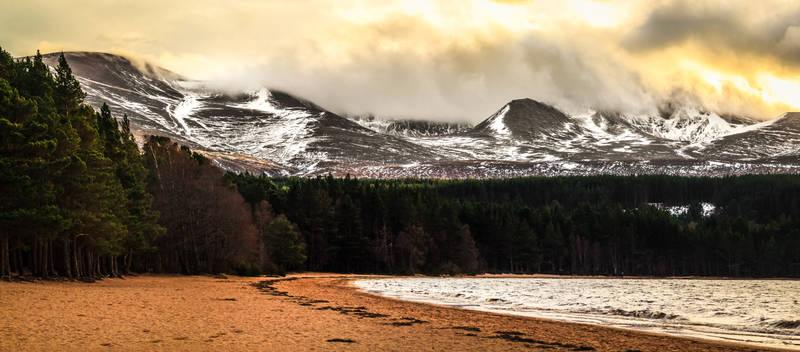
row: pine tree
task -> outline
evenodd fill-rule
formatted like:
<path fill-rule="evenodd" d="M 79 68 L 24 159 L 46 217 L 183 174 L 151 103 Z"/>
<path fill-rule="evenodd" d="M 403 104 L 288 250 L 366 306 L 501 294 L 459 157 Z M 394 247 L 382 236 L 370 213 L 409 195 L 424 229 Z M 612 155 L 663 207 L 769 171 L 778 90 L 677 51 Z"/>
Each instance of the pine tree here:
<path fill-rule="evenodd" d="M 134 262 L 134 257 L 143 258 L 143 256 L 156 251 L 155 244 L 158 238 L 165 233 L 165 229 L 158 224 L 159 213 L 152 209 L 152 196 L 147 190 L 149 172 L 145 165 L 144 157 L 140 151 L 130 130 L 130 122 L 125 114 L 122 121 L 120 136 L 122 144 L 120 150 L 122 156 L 121 161 L 117 163 L 117 176 L 126 192 L 128 217 L 125 221 L 128 232 L 124 240 L 125 253 L 123 258 L 124 272 L 129 273 Z"/>
<path fill-rule="evenodd" d="M 10 256 L 11 252 L 10 243 L 18 247 L 33 240 L 37 230 L 46 231 L 46 225 L 53 225 L 42 220 L 53 209 L 49 207 L 53 197 L 52 185 L 45 177 L 45 157 L 52 151 L 55 141 L 48 136 L 46 126 L 36 121 L 36 103 L 21 96 L 8 83 L 5 79 L 0 78 L 0 190 L 0 235 L 0 277 L 9 277 L 11 273 Z"/>
<path fill-rule="evenodd" d="M 304 243 L 300 240 L 300 235 L 295 226 L 284 216 L 278 216 L 272 220 L 262 234 L 263 241 L 267 249 L 268 259 L 275 265 L 278 272 L 283 273 L 289 270 L 294 270 L 299 269 L 306 260 Z"/>
<path fill-rule="evenodd" d="M 0 119 L 2 126 L 2 143 L 0 154 L 3 166 L 2 175 L 4 192 L 8 198 L 2 204 L 7 207 L 0 221 L 4 238 L 2 260 L 9 261 L 10 252 L 15 252 L 16 271 L 21 272 L 22 256 L 24 251 L 31 250 L 31 268 L 36 275 L 47 276 L 55 272 L 52 260 L 52 242 L 66 223 L 55 201 L 58 194 L 58 180 L 55 176 L 64 164 L 61 156 L 69 152 L 70 146 L 62 143 L 70 139 L 71 130 L 54 112 L 51 95 L 53 81 L 38 52 L 33 61 L 29 59 L 15 64 L 15 70 L 9 70 L 7 60 L 3 60 L 4 72 L 13 71 L 12 83 L 1 78 Z M 10 262 L 3 265 L 6 275 L 10 274 Z M 8 53 L 2 53 L 2 57 L 8 57 Z M 9 247 L 8 240 L 13 241 Z"/>
<path fill-rule="evenodd" d="M 8 84 L 12 84 L 15 80 L 16 73 L 17 67 L 11 54 L 4 50 L 0 46 L 0 79 L 4 79 Z"/>
<path fill-rule="evenodd" d="M 83 102 L 85 95 L 80 86 L 80 84 L 73 75 L 70 67 L 68 64 L 63 52 L 59 56 L 56 70 L 54 92 L 54 100 L 59 113 L 69 117 L 71 111 Z"/>
<path fill-rule="evenodd" d="M 146 190 L 148 172 L 144 165 L 144 160 L 138 148 L 130 131 L 129 122 L 126 115 L 123 120 L 122 130 L 113 116 L 107 104 L 103 104 L 97 118 L 97 125 L 99 137 L 102 144 L 103 155 L 111 161 L 114 168 L 113 173 L 121 189 L 122 194 L 121 198 L 124 206 L 118 207 L 115 215 L 125 227 L 120 243 L 121 248 L 115 255 L 122 255 L 123 272 L 130 272 L 134 256 L 154 252 L 153 242 L 163 233 L 163 229 L 157 223 L 158 214 L 151 210 L 152 197 Z M 114 275 L 121 274 L 115 270 Z"/>

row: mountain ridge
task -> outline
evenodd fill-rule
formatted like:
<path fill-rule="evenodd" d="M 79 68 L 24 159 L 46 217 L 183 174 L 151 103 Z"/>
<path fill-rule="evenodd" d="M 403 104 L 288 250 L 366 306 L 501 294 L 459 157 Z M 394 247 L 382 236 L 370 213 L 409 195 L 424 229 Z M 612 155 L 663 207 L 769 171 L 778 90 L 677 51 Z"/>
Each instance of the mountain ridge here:
<path fill-rule="evenodd" d="M 281 175 L 351 174 L 370 177 L 499 177 L 562 174 L 626 174 L 649 173 L 718 175 L 763 172 L 796 172 L 800 167 L 800 124 L 799 113 L 786 113 L 784 117 L 760 123 L 738 116 L 724 116 L 688 106 L 672 106 L 670 111 L 652 115 L 637 115 L 589 110 L 581 114 L 568 114 L 550 105 L 528 98 L 513 99 L 482 122 L 470 128 L 420 123 L 366 122 L 337 115 L 309 101 L 281 91 L 264 89 L 234 94 L 209 89 L 205 82 L 195 81 L 148 63 L 136 65 L 130 60 L 111 54 L 70 52 L 64 53 L 87 94 L 87 103 L 96 107 L 107 101 L 116 115 L 128 114 L 137 133 L 165 135 L 211 156 L 222 166 L 235 171 L 258 171 L 257 165 L 268 165 L 262 172 Z M 57 54 L 43 55 L 47 63 L 53 65 Z"/>

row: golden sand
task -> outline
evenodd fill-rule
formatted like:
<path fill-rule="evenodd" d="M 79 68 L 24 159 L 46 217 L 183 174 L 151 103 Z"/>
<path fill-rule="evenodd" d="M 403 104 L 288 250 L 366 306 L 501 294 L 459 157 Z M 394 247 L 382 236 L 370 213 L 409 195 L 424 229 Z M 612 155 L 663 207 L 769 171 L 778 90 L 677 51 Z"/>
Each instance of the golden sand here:
<path fill-rule="evenodd" d="M 572 351 L 586 350 L 609 351 L 753 351 L 751 347 L 618 329 L 466 310 L 395 300 L 365 293 L 352 286 L 351 280 L 365 276 L 317 274 L 296 274 L 282 280 L 256 286 L 251 284 L 273 279 L 233 277 L 222 279 L 205 276 L 161 276 L 149 275 L 104 280 L 91 284 L 75 282 L 0 282 L 0 351 L 89 350 L 205 350 L 248 351 L 349 350 L 382 351 L 432 350 L 475 351 L 525 350 Z"/>

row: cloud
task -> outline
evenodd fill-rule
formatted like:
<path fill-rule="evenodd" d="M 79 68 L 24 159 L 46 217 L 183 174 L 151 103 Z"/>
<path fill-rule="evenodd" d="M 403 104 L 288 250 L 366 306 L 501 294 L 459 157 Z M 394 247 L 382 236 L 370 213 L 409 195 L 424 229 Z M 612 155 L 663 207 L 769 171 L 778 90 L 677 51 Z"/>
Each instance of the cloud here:
<path fill-rule="evenodd" d="M 787 92 L 800 90 L 800 47 L 792 45 L 800 38 L 794 38 L 794 29 L 800 21 L 800 4 L 795 2 L 777 1 L 734 3 L 719 1 L 694 2 L 682 1 L 668 1 L 654 8 L 620 40 L 621 47 L 633 57 L 638 71 L 648 82 L 651 91 L 663 95 L 692 95 L 700 105 L 719 112 L 750 115 L 761 118 L 774 117 L 783 111 L 800 109 L 800 98 L 792 98 Z M 779 82 L 772 77 L 783 77 Z"/>
<path fill-rule="evenodd" d="M 738 7 L 732 7 L 727 4 L 715 1 L 699 2 L 675 1 L 654 10 L 643 24 L 631 32 L 623 41 L 623 46 L 631 50 L 656 50 L 673 45 L 679 45 L 689 41 L 699 42 L 710 50 L 721 51 L 725 54 L 747 54 L 768 55 L 781 62 L 793 65 L 800 65 L 800 56 L 791 43 L 800 44 L 794 31 L 800 24 L 800 4 L 790 5 L 782 7 L 773 2 L 756 2 Z M 759 11 L 766 8 L 772 9 L 770 16 L 759 16 Z"/>
<path fill-rule="evenodd" d="M 519 33 L 497 24 L 460 29 L 456 34 L 449 28 L 444 30 L 434 21 L 407 14 L 389 14 L 377 20 L 341 26 L 324 37 L 309 41 L 306 45 L 285 50 L 278 56 L 266 58 L 259 65 L 245 67 L 236 74 L 216 78 L 236 88 L 246 81 L 251 89 L 266 81 L 272 87 L 300 94 L 334 111 L 356 114 L 376 114 L 395 117 L 479 121 L 513 98 L 531 97 L 571 111 L 590 107 L 608 109 L 641 110 L 653 107 L 652 100 L 638 80 L 636 75 L 609 58 L 610 54 L 588 44 L 596 38 L 585 38 L 564 43 L 541 32 Z M 305 62 L 303 58 L 322 58 Z"/>
<path fill-rule="evenodd" d="M 37 48 L 52 50 L 86 50 L 131 53 L 189 77 L 214 80 L 221 89 L 255 89 L 264 86 L 286 90 L 340 113 L 369 114 L 392 117 L 479 121 L 513 98 L 530 97 L 572 111 L 589 107 L 634 112 L 652 111 L 665 100 L 680 99 L 723 112 L 744 114 L 767 118 L 789 109 L 800 109 L 800 102 L 785 93 L 800 89 L 800 4 L 793 1 L 770 0 L 755 2 L 704 1 L 698 4 L 682 1 L 602 1 L 580 0 L 559 1 L 423 0 L 234 0 L 222 2 L 208 0 L 142 1 L 130 2 L 76 0 L 68 2 L 0 0 L 4 12 L 0 12 L 0 44 L 17 56 L 30 54 Z"/>
<path fill-rule="evenodd" d="M 786 53 L 796 59 L 800 58 L 800 25 L 793 25 L 786 28 L 784 35 L 780 41 L 777 45 L 778 49 Z"/>

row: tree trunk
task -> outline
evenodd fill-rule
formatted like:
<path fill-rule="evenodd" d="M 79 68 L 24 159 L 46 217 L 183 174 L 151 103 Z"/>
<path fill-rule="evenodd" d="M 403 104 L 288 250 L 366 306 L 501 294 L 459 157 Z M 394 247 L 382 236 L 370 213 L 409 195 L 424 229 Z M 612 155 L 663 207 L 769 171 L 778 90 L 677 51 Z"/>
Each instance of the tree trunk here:
<path fill-rule="evenodd" d="M 201 265 L 200 261 L 200 257 L 197 245 L 195 240 L 193 238 L 192 240 L 192 244 L 194 260 L 195 260 L 195 266 L 194 264 L 195 271 L 200 271 Z"/>
<path fill-rule="evenodd" d="M 88 269 L 89 276 L 95 279 L 99 278 L 98 277 L 96 269 L 97 267 L 97 258 L 92 250 L 88 250 L 88 257 L 91 259 Z"/>
<path fill-rule="evenodd" d="M 73 241 L 73 260 L 76 276 L 78 278 L 84 277 L 86 275 L 86 271 L 83 268 L 83 256 L 81 255 L 81 251 L 78 246 L 78 238 L 85 236 L 89 236 L 86 234 L 75 234 Z"/>
<path fill-rule="evenodd" d="M 63 239 L 63 251 L 64 269 L 66 276 L 70 278 L 70 280 L 74 279 L 71 266 L 70 249 L 69 241 L 67 239 Z"/>
<path fill-rule="evenodd" d="M 93 257 L 91 253 L 92 252 L 85 248 L 83 250 L 83 255 L 86 259 L 84 260 L 86 261 L 85 266 L 85 275 L 88 277 L 93 277 Z"/>
<path fill-rule="evenodd" d="M 128 251 L 130 252 L 124 257 L 124 269 L 125 274 L 130 274 L 131 270 L 132 262 L 132 251 Z"/>
<path fill-rule="evenodd" d="M 184 268 L 184 273 L 188 275 L 191 274 L 192 274 L 190 269 L 189 262 L 189 261 L 185 253 L 184 253 L 180 255 L 179 254 L 179 259 L 182 263 L 183 262 L 185 269 Z"/>
<path fill-rule="evenodd" d="M 10 257 L 8 241 L 8 235 L 4 235 L 0 244 L 0 261 L 0 278 L 4 277 L 10 279 L 11 275 L 10 266 Z"/>
<path fill-rule="evenodd" d="M 49 256 L 47 243 L 45 241 L 44 243 L 40 244 L 41 256 L 41 263 L 42 261 L 41 269 L 42 275 L 44 278 L 48 278 L 49 276 L 48 260 Z"/>
<path fill-rule="evenodd" d="M 21 275 L 23 271 L 22 265 L 21 250 L 17 249 L 15 252 L 15 267 L 17 275 Z"/>
<path fill-rule="evenodd" d="M 73 242 L 73 265 L 74 263 L 75 276 L 78 278 L 83 277 L 82 272 L 80 269 L 80 265 L 77 240 L 77 236 L 76 236 L 74 241 Z"/>
<path fill-rule="evenodd" d="M 39 256 L 39 250 L 38 241 L 34 240 L 33 242 L 33 246 L 31 256 L 31 266 L 30 268 L 32 272 L 32 275 L 37 276 L 39 275 L 39 263 L 40 265 Z"/>
<path fill-rule="evenodd" d="M 79 247 L 79 253 L 78 251 L 80 260 L 79 262 L 81 273 L 81 277 L 87 277 L 89 276 L 88 267 L 89 260 L 87 252 L 87 249 L 84 247 Z"/>
<path fill-rule="evenodd" d="M 48 249 L 50 256 L 49 255 L 50 270 L 50 274 L 53 276 L 58 276 L 58 272 L 56 271 L 55 258 L 55 253 L 53 244 L 54 240 L 48 240 L 48 245 L 49 251 Z"/>
<path fill-rule="evenodd" d="M 81 260 L 80 265 L 81 263 L 82 276 L 86 277 L 90 277 L 91 275 L 90 268 L 91 260 L 89 250 L 85 247 L 81 247 L 80 250 Z"/>
<path fill-rule="evenodd" d="M 510 272 L 513 273 L 515 272 L 514 268 L 513 253 L 513 248 L 510 248 L 509 251 L 509 258 Z"/>
<path fill-rule="evenodd" d="M 112 276 L 115 277 L 121 277 L 121 276 L 118 270 L 118 260 L 117 256 L 113 256 L 111 260 L 111 266 Z"/>

